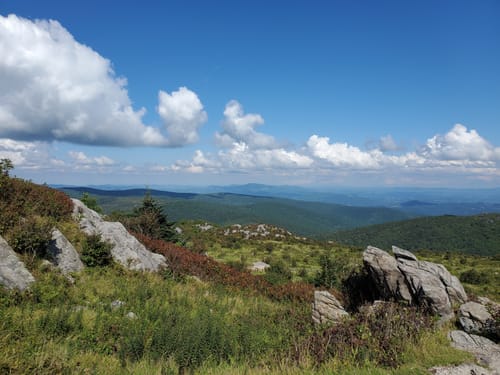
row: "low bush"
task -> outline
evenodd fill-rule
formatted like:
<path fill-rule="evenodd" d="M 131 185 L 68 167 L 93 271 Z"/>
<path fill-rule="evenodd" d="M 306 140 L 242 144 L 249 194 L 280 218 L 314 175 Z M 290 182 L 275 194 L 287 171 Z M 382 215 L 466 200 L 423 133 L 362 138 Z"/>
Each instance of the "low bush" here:
<path fill-rule="evenodd" d="M 228 265 L 218 262 L 211 258 L 200 254 L 196 254 L 180 246 L 165 241 L 152 239 L 140 234 L 135 234 L 138 239 L 149 249 L 165 256 L 169 265 L 170 272 L 173 277 L 186 276 L 190 275 L 199 277 L 200 279 L 210 281 L 227 286 L 256 291 L 277 300 L 286 300 L 300 302 L 312 302 L 314 289 L 312 285 L 304 283 L 297 283 L 289 282 L 285 284 L 275 285 L 272 284 L 259 275 L 253 275 L 247 271 L 239 271 Z"/>
<path fill-rule="evenodd" d="M 421 334 L 432 327 L 432 319 L 419 310 L 394 303 L 386 303 L 381 307 L 372 310 L 367 309 L 357 314 L 352 318 L 314 334 L 300 345 L 296 350 L 295 355 L 297 359 L 307 355 L 312 356 L 318 365 L 330 360 L 353 363 L 373 363 L 381 366 L 396 367 L 404 362 L 404 354 L 409 346 L 417 344 Z"/>
<path fill-rule="evenodd" d="M 487 274 L 483 272 L 480 272 L 475 269 L 469 269 L 469 270 L 462 272 L 459 277 L 460 281 L 466 283 L 477 285 L 480 284 L 484 284 L 488 283 L 489 279 Z"/>
<path fill-rule="evenodd" d="M 33 258 L 40 257 L 44 257 L 46 253 L 48 245 L 51 240 L 54 221 L 49 218 L 36 216 L 30 216 L 25 219 L 20 217 L 17 224 L 11 227 L 4 234 L 10 246 L 17 252 L 25 254 Z"/>
<path fill-rule="evenodd" d="M 102 240 L 100 235 L 95 234 L 93 235 L 89 235 L 82 244 L 82 248 L 81 259 L 84 264 L 89 267 L 101 267 L 109 265 L 112 261 L 112 257 L 111 253 L 112 245 Z"/>

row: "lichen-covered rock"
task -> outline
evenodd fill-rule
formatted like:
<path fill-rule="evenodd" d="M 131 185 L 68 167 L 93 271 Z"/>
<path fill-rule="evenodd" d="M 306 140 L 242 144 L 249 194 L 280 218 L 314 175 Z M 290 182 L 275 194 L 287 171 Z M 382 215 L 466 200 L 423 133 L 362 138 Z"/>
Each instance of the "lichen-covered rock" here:
<path fill-rule="evenodd" d="M 467 302 L 467 296 L 462 286 L 457 278 L 449 273 L 443 265 L 418 260 L 412 253 L 394 246 L 393 251 L 395 257 L 380 249 L 368 246 L 363 255 L 364 265 L 376 286 L 380 296 L 385 299 L 392 299 L 409 303 L 428 306 L 431 310 L 440 315 L 444 321 L 453 317 L 453 305 Z"/>
<path fill-rule="evenodd" d="M 466 333 L 467 332 L 455 330 L 450 332 L 449 337 L 454 347 L 460 350 L 466 351 L 473 354 L 481 365 L 487 366 L 491 369 L 493 374 L 500 375 L 500 346 L 496 344 L 492 341 L 484 337 Z"/>
<path fill-rule="evenodd" d="M 312 318 L 314 322 L 318 324 L 329 323 L 334 323 L 339 321 L 343 318 L 349 315 L 344 309 L 340 302 L 330 293 L 327 291 L 314 291 L 314 301 L 312 305 Z"/>
<path fill-rule="evenodd" d="M 459 309 L 459 322 L 465 332 L 479 334 L 483 334 L 485 329 L 493 323 L 493 319 L 491 315 L 487 310 L 485 306 L 476 302 L 470 301 L 466 303 L 461 305 Z"/>
<path fill-rule="evenodd" d="M 386 252 L 375 247 L 368 246 L 363 255 L 363 260 L 365 267 L 373 280 L 381 297 L 385 299 L 391 299 L 402 300 L 411 303 L 413 298 L 408 288 L 407 282 L 399 269 L 397 260 Z"/>
<path fill-rule="evenodd" d="M 131 235 L 121 223 L 104 221 L 98 213 L 90 209 L 77 199 L 73 199 L 74 209 L 74 217 L 79 221 L 80 227 L 85 234 L 100 234 L 102 239 L 112 244 L 111 254 L 114 260 L 130 270 L 156 271 L 167 266 L 164 255 L 153 253 L 145 248 L 135 237 Z"/>
<path fill-rule="evenodd" d="M 52 259 L 53 263 L 60 269 L 63 274 L 67 275 L 71 273 L 81 271 L 84 267 L 78 253 L 74 247 L 58 229 L 54 229 L 52 233 L 52 239 L 49 244 L 47 252 Z"/>
<path fill-rule="evenodd" d="M 31 273 L 26 268 L 23 262 L 20 261 L 17 255 L 4 239 L 0 235 L 0 284 L 9 289 L 18 289 L 22 291 L 28 288 L 30 284 L 34 282 L 35 280 Z"/>

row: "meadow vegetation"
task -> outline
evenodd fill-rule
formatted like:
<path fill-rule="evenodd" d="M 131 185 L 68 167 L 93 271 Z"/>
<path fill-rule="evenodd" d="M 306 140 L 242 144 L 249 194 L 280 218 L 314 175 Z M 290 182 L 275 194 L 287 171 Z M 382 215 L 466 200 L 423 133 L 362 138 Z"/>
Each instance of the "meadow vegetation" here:
<path fill-rule="evenodd" d="M 326 242 L 319 242 L 272 229 L 268 235 L 249 237 L 216 226 L 203 231 L 197 223 L 182 223 L 183 233 L 177 244 L 165 241 L 163 230 L 134 233 L 151 250 L 164 255 L 170 267 L 158 273 L 128 271 L 111 260 L 108 245 L 97 236 L 84 236 L 71 218 L 72 202 L 64 193 L 8 176 L 11 166 L 3 162 L 0 171 L 0 234 L 12 242 L 37 281 L 26 292 L 0 290 L 0 373 L 21 374 L 178 374 L 188 373 L 213 374 L 424 374 L 430 366 L 462 363 L 472 358 L 451 348 L 446 338 L 447 327 L 435 329 L 434 318 L 417 309 L 388 304 L 384 309 L 371 312 L 349 300 L 350 282 L 362 276 L 361 250 Z M 419 257 L 434 260 L 442 256 L 443 263 L 470 283 L 465 285 L 472 291 L 498 299 L 498 284 L 488 262 L 492 259 L 422 252 Z M 59 228 L 74 245 L 87 266 L 84 271 L 67 278 L 43 261 L 45 231 L 53 227 Z M 333 327 L 314 326 L 311 319 L 311 307 L 314 285 L 322 289 L 328 288 L 348 306 L 354 305 L 352 317 Z M 132 230 L 137 229 L 132 224 L 143 223 L 141 215 L 154 219 L 152 212 L 138 209 L 123 222 Z M 246 269 L 255 260 L 265 260 L 272 266 L 267 273 L 253 274 Z M 171 222 L 158 216 L 165 213 L 156 211 L 152 229 L 164 226 L 172 228 Z"/>

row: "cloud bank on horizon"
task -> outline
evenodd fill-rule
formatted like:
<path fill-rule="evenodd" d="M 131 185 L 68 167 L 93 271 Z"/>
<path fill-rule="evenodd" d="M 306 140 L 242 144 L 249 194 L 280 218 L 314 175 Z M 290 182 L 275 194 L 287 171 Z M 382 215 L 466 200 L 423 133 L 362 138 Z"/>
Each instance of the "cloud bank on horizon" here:
<path fill-rule="evenodd" d="M 17 168 L 65 171 L 89 171 L 111 173 L 135 173 L 139 170 L 150 173 L 247 173 L 251 175 L 258 172 L 281 175 L 324 176 L 350 172 L 357 173 L 424 173 L 428 172 L 468 174 L 486 180 L 495 181 L 499 180 L 500 147 L 492 145 L 475 130 L 457 123 L 443 135 L 431 135 L 424 143 L 413 150 L 404 151 L 390 134 L 382 136 L 376 146 L 370 149 L 332 140 L 330 135 L 313 134 L 299 146 L 276 141 L 275 137 L 259 130 L 264 126 L 264 118 L 258 113 L 245 113 L 242 104 L 235 100 L 229 101 L 224 108 L 219 130 L 213 136 L 216 151 L 197 149 L 190 160 L 179 160 L 163 165 L 156 160 L 144 171 L 144 166 L 131 164 L 128 160 L 117 161 L 105 155 L 91 156 L 75 148 L 79 145 L 92 146 L 176 148 L 197 143 L 200 139 L 200 130 L 209 118 L 198 95 L 184 86 L 170 93 L 158 89 L 158 105 L 156 110 L 162 126 L 147 125 L 143 120 L 146 108 L 134 109 L 126 87 L 126 79 L 115 75 L 111 62 L 87 46 L 80 43 L 57 21 L 30 20 L 11 15 L 0 19 L 0 158 L 10 158 Z M 76 146 L 63 158 L 56 158 L 53 151 L 61 141 Z"/>

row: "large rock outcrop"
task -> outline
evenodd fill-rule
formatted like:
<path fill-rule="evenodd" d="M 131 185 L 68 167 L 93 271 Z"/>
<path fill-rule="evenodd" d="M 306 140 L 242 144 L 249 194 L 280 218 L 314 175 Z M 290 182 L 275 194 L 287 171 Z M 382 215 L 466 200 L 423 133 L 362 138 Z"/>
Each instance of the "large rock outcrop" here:
<path fill-rule="evenodd" d="M 28 288 L 30 284 L 34 282 L 35 280 L 31 273 L 26 268 L 23 262 L 20 261 L 17 255 L 4 239 L 0 235 L 0 284 L 9 289 L 18 289 L 22 291 Z"/>
<path fill-rule="evenodd" d="M 330 293 L 327 291 L 314 291 L 314 301 L 312 305 L 312 318 L 314 322 L 318 324 L 329 323 L 334 323 L 339 321 L 343 318 L 349 315 L 344 309 L 340 302 Z"/>
<path fill-rule="evenodd" d="M 466 351 L 473 354 L 481 365 L 489 367 L 493 372 L 493 374 L 500 375 L 500 346 L 492 341 L 484 337 L 466 333 L 466 332 L 456 330 L 450 332 L 449 336 L 453 346 L 460 350 Z"/>
<path fill-rule="evenodd" d="M 450 274 L 443 265 L 418 260 L 412 253 L 394 246 L 393 251 L 395 257 L 380 249 L 368 246 L 363 255 L 364 265 L 376 286 L 382 299 L 392 299 L 406 302 L 410 304 L 425 305 L 438 314 L 445 320 L 453 317 L 453 305 L 467 302 L 467 296 L 458 278 Z"/>
<path fill-rule="evenodd" d="M 49 244 L 47 251 L 48 254 L 57 268 L 59 268 L 64 275 L 68 275 L 71 273 L 81 271 L 84 267 L 78 253 L 74 247 L 58 229 L 54 229 L 52 233 L 52 239 Z"/>
<path fill-rule="evenodd" d="M 80 201 L 72 198 L 74 206 L 74 216 L 79 222 L 81 230 L 87 234 L 100 234 L 103 240 L 107 241 L 112 244 L 111 254 L 114 260 L 129 269 L 133 270 L 156 271 L 167 266 L 164 256 L 153 253 L 145 248 L 135 237 L 131 235 L 121 223 L 104 221 L 98 213 L 88 208 Z"/>

